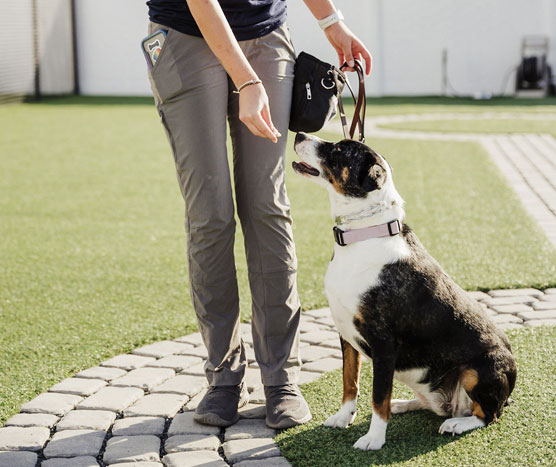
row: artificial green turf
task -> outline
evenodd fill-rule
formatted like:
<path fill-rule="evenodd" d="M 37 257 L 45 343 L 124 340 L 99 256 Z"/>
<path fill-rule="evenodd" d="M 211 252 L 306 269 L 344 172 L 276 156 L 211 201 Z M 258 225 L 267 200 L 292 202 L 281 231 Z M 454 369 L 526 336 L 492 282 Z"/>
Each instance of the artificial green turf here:
<path fill-rule="evenodd" d="M 357 417 L 353 425 L 346 429 L 324 427 L 323 422 L 340 408 L 342 396 L 341 370 L 326 374 L 315 382 L 301 388 L 310 406 L 314 419 L 307 424 L 279 433 L 277 440 L 283 455 L 296 467 L 344 466 L 357 467 L 381 465 L 413 466 L 509 466 L 556 465 L 556 385 L 553 378 L 556 373 L 556 327 L 542 327 L 509 333 L 518 368 L 518 378 L 512 397 L 515 402 L 506 408 L 498 423 L 458 436 L 439 435 L 437 430 L 444 419 L 426 410 L 392 416 L 387 428 L 385 445 L 378 451 L 363 451 L 352 448 L 353 444 L 368 431 L 372 408 L 372 364 L 363 364 Z M 410 389 L 396 381 L 392 397 L 402 399 L 413 398 Z"/>
<path fill-rule="evenodd" d="M 551 134 L 556 137 L 556 121 L 552 120 L 541 120 L 497 119 L 494 117 L 487 119 L 465 120 L 429 120 L 401 122 L 384 124 L 380 124 L 379 127 L 384 128 L 417 131 L 427 131 L 453 133 L 541 133 Z"/>
<path fill-rule="evenodd" d="M 0 164 L 1 256 L 0 297 L 0 424 L 19 409 L 21 404 L 73 373 L 143 344 L 196 331 L 196 322 L 189 298 L 183 228 L 183 207 L 169 147 L 152 102 L 142 99 L 48 99 L 39 104 L 7 105 L 0 108 Z M 477 144 L 378 140 L 369 142 L 394 164 L 396 184 L 407 201 L 408 220 L 429 249 L 464 288 L 470 289 L 521 286 L 549 287 L 556 284 L 556 255 L 534 223 L 527 218 L 518 201 Z M 299 289 L 304 309 L 326 306 L 322 280 L 332 248 L 328 200 L 324 190 L 293 174 L 288 162 L 287 182 L 291 201 L 299 264 Z M 236 253 L 243 320 L 249 317 L 250 301 L 241 233 L 237 232 Z M 294 159 L 290 144 L 289 160 Z"/>

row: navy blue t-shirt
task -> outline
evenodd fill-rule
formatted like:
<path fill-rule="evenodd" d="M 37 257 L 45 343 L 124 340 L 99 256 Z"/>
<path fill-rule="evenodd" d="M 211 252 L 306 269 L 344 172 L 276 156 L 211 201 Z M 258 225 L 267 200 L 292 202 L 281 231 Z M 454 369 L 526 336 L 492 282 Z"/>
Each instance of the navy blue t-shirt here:
<path fill-rule="evenodd" d="M 285 22 L 286 16 L 286 0 L 218 0 L 237 40 L 250 40 L 268 34 Z M 149 9 L 149 17 L 152 22 L 161 24 L 186 34 L 201 37 L 203 37 L 188 7 L 186 0 L 150 0 L 146 2 Z"/>

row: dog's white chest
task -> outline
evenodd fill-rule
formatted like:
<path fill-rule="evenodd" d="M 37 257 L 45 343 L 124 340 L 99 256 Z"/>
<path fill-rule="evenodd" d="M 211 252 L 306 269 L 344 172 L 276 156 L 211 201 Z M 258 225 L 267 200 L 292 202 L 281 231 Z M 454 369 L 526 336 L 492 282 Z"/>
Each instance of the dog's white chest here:
<path fill-rule="evenodd" d="M 333 320 L 342 337 L 348 341 L 353 347 L 362 352 L 358 344 L 361 339 L 359 332 L 354 324 L 354 317 L 360 311 L 362 297 L 365 292 L 379 284 L 379 275 L 385 265 L 399 260 L 408 255 L 409 251 L 405 242 L 399 237 L 391 237 L 389 238 L 379 238 L 355 243 L 346 247 L 336 246 L 333 260 L 329 264 L 325 279 L 325 291 L 327 295 Z"/>

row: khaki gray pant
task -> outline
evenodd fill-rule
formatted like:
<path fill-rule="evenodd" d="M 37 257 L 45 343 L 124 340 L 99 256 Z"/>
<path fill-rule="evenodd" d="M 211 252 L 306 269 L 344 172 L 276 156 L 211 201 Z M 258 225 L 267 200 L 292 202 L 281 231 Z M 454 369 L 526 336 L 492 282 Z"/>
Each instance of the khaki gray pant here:
<path fill-rule="evenodd" d="M 209 357 L 204 368 L 210 385 L 228 385 L 241 383 L 246 365 L 245 348 L 239 332 L 239 302 L 233 249 L 235 228 L 234 209 L 226 146 L 226 115 L 228 120 L 233 148 L 233 171 L 237 210 L 244 235 L 250 287 L 252 295 L 252 328 L 255 354 L 265 386 L 297 381 L 300 366 L 298 325 L 300 317 L 300 306 L 296 285 L 297 263 L 291 225 L 290 208 L 285 186 L 285 156 L 295 56 L 286 25 L 260 38 L 240 42 L 241 48 L 263 83 L 268 95 L 273 123 L 282 135 L 277 144 L 251 134 L 238 117 L 238 95 L 233 93 L 235 87 L 223 68 L 202 38 L 187 35 L 150 22 L 149 33 L 162 29 L 169 30 L 159 58 L 149 76 L 156 104 L 173 151 L 179 184 L 184 198 L 191 298 Z"/>

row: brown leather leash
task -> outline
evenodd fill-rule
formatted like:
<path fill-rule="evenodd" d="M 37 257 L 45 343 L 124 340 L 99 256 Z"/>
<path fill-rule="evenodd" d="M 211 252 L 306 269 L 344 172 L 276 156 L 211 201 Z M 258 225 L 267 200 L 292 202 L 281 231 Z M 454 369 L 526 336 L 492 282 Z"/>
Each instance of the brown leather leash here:
<path fill-rule="evenodd" d="M 357 98 L 356 98 L 352 88 L 345 74 L 345 82 L 351 94 L 355 107 L 353 118 L 349 130 L 347 120 L 342 102 L 341 95 L 338 100 L 338 104 L 344 137 L 352 140 L 357 126 L 359 129 L 359 141 L 364 143 L 364 125 L 366 106 L 366 100 L 364 79 L 365 77 L 362 64 L 359 60 L 355 60 L 353 67 L 357 73 L 359 81 L 359 86 Z M 340 68 L 343 72 L 343 69 L 348 67 L 347 63 L 344 63 Z"/>

